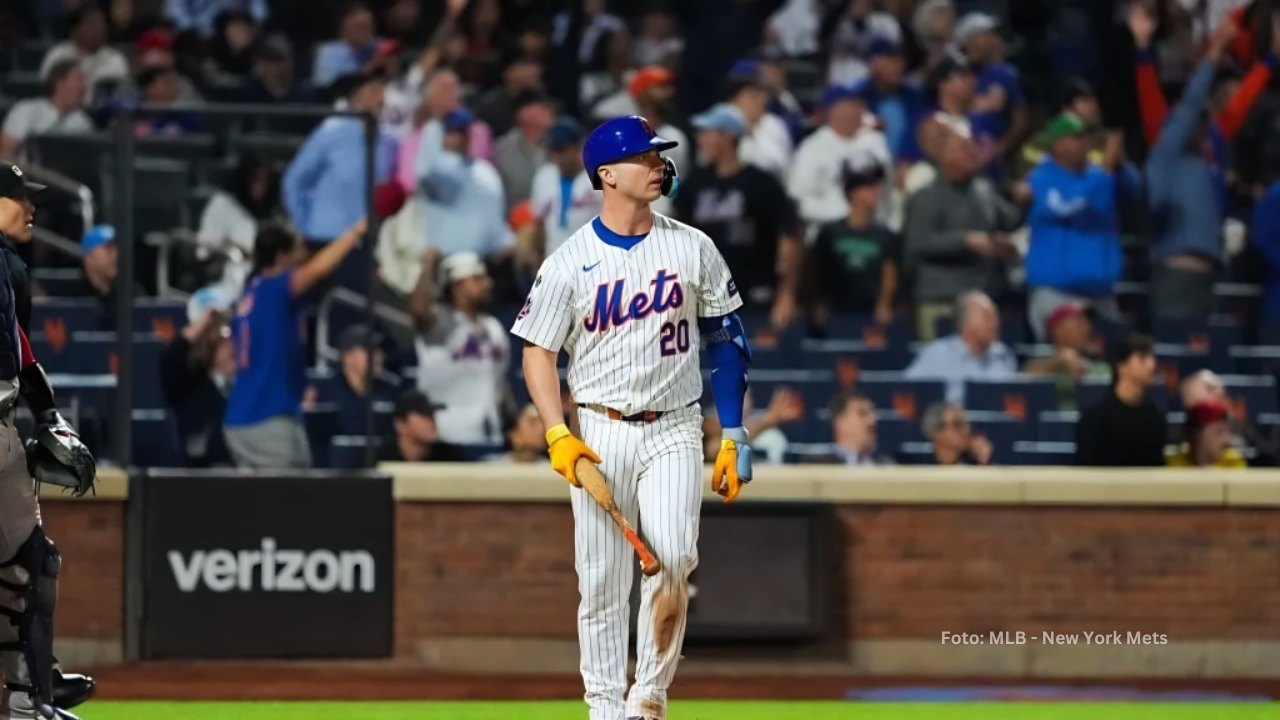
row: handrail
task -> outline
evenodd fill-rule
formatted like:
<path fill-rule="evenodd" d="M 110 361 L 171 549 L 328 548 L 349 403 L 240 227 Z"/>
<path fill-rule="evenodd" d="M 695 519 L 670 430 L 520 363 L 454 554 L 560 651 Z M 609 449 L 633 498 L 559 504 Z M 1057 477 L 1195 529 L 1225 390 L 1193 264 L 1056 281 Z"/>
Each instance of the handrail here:
<path fill-rule="evenodd" d="M 329 362 L 336 362 L 340 356 L 335 347 L 331 345 L 329 340 L 330 330 L 328 318 L 328 311 L 334 303 L 338 303 L 364 310 L 370 300 L 344 287 L 334 287 L 323 298 L 317 310 L 317 344 L 316 351 L 318 360 Z M 383 303 L 373 302 L 374 313 L 377 317 L 410 330 L 414 328 L 411 316 L 405 312 Z"/>
<path fill-rule="evenodd" d="M 55 250 L 78 260 L 83 257 L 83 250 L 81 244 L 73 241 L 58 234 L 35 225 L 32 229 L 32 236 L 33 240 L 49 246 Z"/>
<path fill-rule="evenodd" d="M 169 281 L 170 275 L 170 259 L 168 249 L 175 243 L 193 246 L 205 250 L 210 254 L 228 262 L 240 262 L 246 259 L 243 252 L 238 248 L 234 248 L 230 251 L 220 248 L 201 245 L 196 237 L 196 233 L 186 228 L 178 228 L 172 231 L 148 233 L 143 241 L 158 248 L 160 252 L 156 268 L 156 291 L 159 296 L 164 297 L 186 296 L 186 293 L 171 286 Z"/>
<path fill-rule="evenodd" d="M 51 169 L 38 165 L 23 168 L 27 173 L 43 183 L 76 196 L 79 202 L 80 214 L 84 231 L 94 226 L 94 214 L 95 198 L 90 188 Z"/>

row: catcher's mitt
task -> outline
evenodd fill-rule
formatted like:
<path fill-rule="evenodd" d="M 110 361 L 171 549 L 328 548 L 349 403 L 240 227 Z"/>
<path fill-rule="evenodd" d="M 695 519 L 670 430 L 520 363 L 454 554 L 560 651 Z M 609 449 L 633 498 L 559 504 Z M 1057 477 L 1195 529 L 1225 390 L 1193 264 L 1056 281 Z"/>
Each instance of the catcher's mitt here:
<path fill-rule="evenodd" d="M 38 482 L 72 489 L 73 496 L 80 497 L 93 490 L 96 477 L 96 461 L 74 430 L 55 410 L 45 417 L 37 429 L 34 438 L 28 440 L 25 445 L 28 469 L 32 477 Z"/>

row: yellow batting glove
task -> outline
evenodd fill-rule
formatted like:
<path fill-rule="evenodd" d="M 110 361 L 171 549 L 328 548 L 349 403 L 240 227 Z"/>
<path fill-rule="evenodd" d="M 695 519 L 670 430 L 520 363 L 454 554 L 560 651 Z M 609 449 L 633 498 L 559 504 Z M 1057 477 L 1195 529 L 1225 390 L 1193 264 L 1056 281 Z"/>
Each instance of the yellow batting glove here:
<path fill-rule="evenodd" d="M 749 483 L 752 478 L 751 456 L 746 428 L 724 428 L 722 443 L 715 462 L 711 480 L 712 490 L 724 497 L 726 503 L 732 502 L 739 495 L 742 485 Z"/>
<path fill-rule="evenodd" d="M 579 458 L 585 458 L 596 464 L 601 464 L 601 458 L 588 447 L 582 440 L 574 436 L 566 425 L 562 423 L 546 431 L 545 437 L 548 444 L 551 464 L 554 470 L 561 475 L 574 487 L 582 487 L 576 476 L 576 464 Z"/>

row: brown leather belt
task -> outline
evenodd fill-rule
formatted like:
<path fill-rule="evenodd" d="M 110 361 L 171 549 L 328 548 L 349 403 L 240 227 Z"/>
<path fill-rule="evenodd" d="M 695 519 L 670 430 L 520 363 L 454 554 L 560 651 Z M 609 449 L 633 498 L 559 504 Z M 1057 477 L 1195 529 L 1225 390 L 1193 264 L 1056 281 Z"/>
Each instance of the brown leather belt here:
<path fill-rule="evenodd" d="M 624 415 L 619 411 L 615 409 L 600 405 L 579 403 L 577 407 L 594 410 L 603 413 L 611 420 L 629 422 L 637 422 L 652 423 L 671 411 L 656 411 L 648 410 L 628 415 Z M 695 401 L 684 407 L 692 406 L 697 403 Z"/>

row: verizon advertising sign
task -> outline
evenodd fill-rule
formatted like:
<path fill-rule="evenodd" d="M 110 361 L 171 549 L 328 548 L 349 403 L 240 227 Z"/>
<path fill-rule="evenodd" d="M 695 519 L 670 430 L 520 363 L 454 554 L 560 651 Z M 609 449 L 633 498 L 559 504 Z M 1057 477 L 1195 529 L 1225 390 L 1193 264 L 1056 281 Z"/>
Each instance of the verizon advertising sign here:
<path fill-rule="evenodd" d="M 141 571 L 130 613 L 137 625 L 140 654 L 146 659 L 206 658 L 379 657 L 390 655 L 392 638 L 393 517 L 390 478 L 374 475 L 311 475 L 259 477 L 177 471 L 152 471 L 140 479 L 142 533 L 135 544 L 133 567 Z"/>

